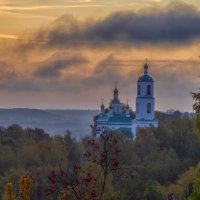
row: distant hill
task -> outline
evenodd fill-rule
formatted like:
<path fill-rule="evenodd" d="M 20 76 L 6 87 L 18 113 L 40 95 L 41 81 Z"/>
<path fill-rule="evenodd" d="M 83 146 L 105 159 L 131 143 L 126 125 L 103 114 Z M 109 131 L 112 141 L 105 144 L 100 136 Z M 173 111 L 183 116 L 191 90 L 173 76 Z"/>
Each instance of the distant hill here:
<path fill-rule="evenodd" d="M 93 124 L 93 116 L 97 114 L 98 112 L 99 111 L 91 110 L 50 110 L 28 109 L 16 108 L 14 109 L 0 109 L 0 126 L 6 127 L 12 124 L 18 124 L 25 128 L 27 127 L 32 128 L 38 127 L 43 129 L 48 133 L 52 135 L 59 134 L 63 134 L 67 131 L 65 130 L 70 130 L 72 133 L 74 137 L 78 138 L 86 136 L 91 134 L 91 130 L 90 125 Z"/>

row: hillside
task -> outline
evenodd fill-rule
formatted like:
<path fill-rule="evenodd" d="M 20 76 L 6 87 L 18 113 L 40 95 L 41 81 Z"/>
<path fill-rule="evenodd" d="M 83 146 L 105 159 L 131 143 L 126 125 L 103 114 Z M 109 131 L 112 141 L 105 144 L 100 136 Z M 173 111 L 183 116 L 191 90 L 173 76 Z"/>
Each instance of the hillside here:
<path fill-rule="evenodd" d="M 94 123 L 93 122 L 93 116 L 98 112 L 94 110 L 44 110 L 34 109 L 16 108 L 14 109 L 0 109 L 0 126 L 5 127 L 6 127 L 12 124 L 18 124 L 25 128 L 27 127 L 34 128 L 36 127 L 44 129 L 46 132 L 52 135 L 57 134 L 62 134 L 67 131 L 65 130 L 70 130 L 73 134 L 73 136 L 77 138 L 84 137 L 85 135 L 89 135 L 91 132 L 90 124 Z"/>

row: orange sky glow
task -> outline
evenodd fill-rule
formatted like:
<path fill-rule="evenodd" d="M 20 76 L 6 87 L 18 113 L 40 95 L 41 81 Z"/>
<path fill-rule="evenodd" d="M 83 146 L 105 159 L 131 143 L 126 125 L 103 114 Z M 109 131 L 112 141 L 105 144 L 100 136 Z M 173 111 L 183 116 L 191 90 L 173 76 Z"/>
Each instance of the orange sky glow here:
<path fill-rule="evenodd" d="M 173 108 L 183 111 L 192 111 L 193 100 L 190 93 L 200 88 L 200 26 L 200 8 L 197 0 L 185 1 L 143 0 L 54 0 L 5 0 L 0 3 L 0 92 L 1 99 L 0 107 L 4 108 L 23 107 L 33 108 L 86 109 L 98 109 L 103 97 L 107 106 L 111 97 L 115 81 L 117 81 L 120 93 L 120 98 L 124 103 L 128 97 L 130 106 L 135 110 L 136 81 L 143 72 L 143 65 L 148 57 L 149 71 L 155 81 L 156 109 L 163 111 Z"/>

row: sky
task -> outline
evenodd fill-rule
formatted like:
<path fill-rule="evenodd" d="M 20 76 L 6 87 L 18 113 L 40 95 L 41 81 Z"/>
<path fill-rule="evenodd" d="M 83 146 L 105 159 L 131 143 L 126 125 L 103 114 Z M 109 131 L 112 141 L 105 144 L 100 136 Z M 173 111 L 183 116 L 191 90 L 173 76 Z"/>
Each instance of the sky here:
<path fill-rule="evenodd" d="M 181 1 L 155 0 L 25 0 L 1 0 L 0 5 L 0 108 L 12 108 L 21 107 L 25 108 L 58 109 L 98 109 L 103 97 L 106 107 L 112 97 L 112 93 L 116 80 L 120 93 L 120 98 L 123 103 L 129 100 L 130 107 L 135 108 L 136 84 L 138 77 L 143 74 L 143 67 L 147 57 L 150 75 L 154 78 L 155 86 L 156 110 L 165 111 L 169 109 L 178 109 L 182 111 L 192 111 L 193 100 L 190 92 L 197 91 L 200 86 L 200 9 L 199 0 Z"/>

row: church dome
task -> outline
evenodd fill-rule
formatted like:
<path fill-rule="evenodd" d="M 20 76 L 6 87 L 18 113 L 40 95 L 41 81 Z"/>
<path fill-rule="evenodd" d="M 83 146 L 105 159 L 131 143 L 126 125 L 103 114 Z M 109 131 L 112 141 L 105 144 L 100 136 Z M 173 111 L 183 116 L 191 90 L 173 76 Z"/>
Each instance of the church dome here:
<path fill-rule="evenodd" d="M 154 81 L 152 77 L 148 75 L 148 65 L 146 60 L 146 64 L 144 66 L 144 75 L 140 77 L 139 76 L 138 82 L 153 82 Z"/>
<path fill-rule="evenodd" d="M 144 75 L 140 77 L 139 76 L 138 82 L 153 82 L 154 81 L 152 77 L 146 74 Z"/>
<path fill-rule="evenodd" d="M 116 94 L 118 93 L 118 89 L 116 87 L 113 92 Z"/>

